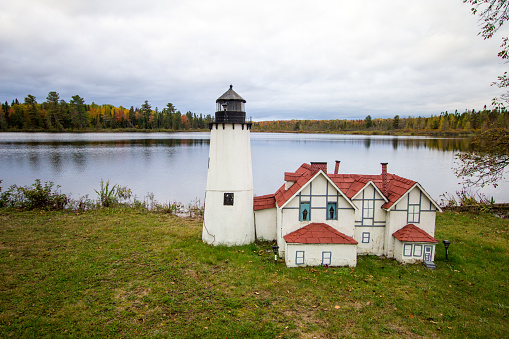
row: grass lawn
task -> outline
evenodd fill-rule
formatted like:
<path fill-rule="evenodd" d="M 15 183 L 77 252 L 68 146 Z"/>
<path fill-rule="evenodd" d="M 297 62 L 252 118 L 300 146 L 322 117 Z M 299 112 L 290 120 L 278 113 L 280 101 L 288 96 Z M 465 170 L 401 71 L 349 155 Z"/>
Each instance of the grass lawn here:
<path fill-rule="evenodd" d="M 445 260 L 444 245 L 437 245 L 436 270 L 429 270 L 421 265 L 401 265 L 393 260 L 367 256 L 359 257 L 357 268 L 285 268 L 283 261 L 275 265 L 269 242 L 239 247 L 212 247 L 201 243 L 201 221 L 181 219 L 173 216 L 126 209 L 105 209 L 78 214 L 39 211 L 25 212 L 0 211 L 0 337 L 162 337 L 259 338 L 409 337 L 507 337 L 509 333 L 509 221 L 484 214 L 446 212 L 438 216 L 436 238 L 451 240 L 449 261 Z"/>

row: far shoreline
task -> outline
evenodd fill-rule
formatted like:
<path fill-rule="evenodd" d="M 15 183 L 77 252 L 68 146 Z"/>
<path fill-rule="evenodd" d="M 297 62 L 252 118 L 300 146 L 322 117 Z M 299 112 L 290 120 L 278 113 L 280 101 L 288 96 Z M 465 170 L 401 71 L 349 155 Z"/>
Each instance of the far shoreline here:
<path fill-rule="evenodd" d="M 446 131 L 435 131 L 425 130 L 411 131 L 407 130 L 389 131 L 367 131 L 363 130 L 349 131 L 302 131 L 280 130 L 266 130 L 253 127 L 251 133 L 276 133 L 299 134 L 328 134 L 351 135 L 378 136 L 425 136 L 451 138 L 464 138 L 473 137 L 482 131 L 466 131 L 462 130 Z M 97 133 L 177 133 L 188 132 L 193 133 L 204 132 L 208 132 L 210 129 L 184 129 L 180 130 L 166 129 L 148 129 L 125 128 L 121 129 L 98 129 L 76 130 L 60 130 L 24 129 L 2 130 L 0 133 L 44 133 L 57 134 L 70 133 L 74 134 Z"/>

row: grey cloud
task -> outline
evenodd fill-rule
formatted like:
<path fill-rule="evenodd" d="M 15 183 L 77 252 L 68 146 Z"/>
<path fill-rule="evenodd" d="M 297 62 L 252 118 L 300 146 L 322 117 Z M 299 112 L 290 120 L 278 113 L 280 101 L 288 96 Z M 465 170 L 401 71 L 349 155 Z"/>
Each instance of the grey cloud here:
<path fill-rule="evenodd" d="M 312 3 L 308 1 L 173 1 L 137 0 L 123 1 L 6 0 L 0 4 L 0 95 L 2 101 L 33 94 L 42 102 L 50 90 L 57 90 L 65 100 L 77 93 L 90 102 L 139 107 L 144 100 L 160 108 L 172 101 L 180 110 L 206 114 L 213 113 L 215 100 L 231 82 L 248 102 L 247 109 L 258 120 L 268 118 L 364 118 L 367 114 L 392 115 L 437 114 L 444 110 L 475 108 L 491 102 L 491 98 L 499 94 L 498 89 L 488 86 L 506 68 L 497 58 L 500 40 L 484 41 L 477 36 L 478 24 L 464 3 L 435 0 L 423 2 L 365 0 L 357 2 L 323 1 Z"/>

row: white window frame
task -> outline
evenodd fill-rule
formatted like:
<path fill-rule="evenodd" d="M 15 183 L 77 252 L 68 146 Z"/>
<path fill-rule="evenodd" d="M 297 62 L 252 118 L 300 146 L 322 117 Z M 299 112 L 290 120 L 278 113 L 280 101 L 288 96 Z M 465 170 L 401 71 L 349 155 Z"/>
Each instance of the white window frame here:
<path fill-rule="evenodd" d="M 412 255 L 412 244 L 404 244 L 403 251 L 403 256 L 407 257 L 411 257 Z"/>
<path fill-rule="evenodd" d="M 370 241 L 370 232 L 362 232 L 362 237 L 361 242 L 364 243 L 369 243 Z"/>
<path fill-rule="evenodd" d="M 305 251 L 296 251 L 296 257 L 295 261 L 296 265 L 304 265 L 305 259 Z"/>
<path fill-rule="evenodd" d="M 375 200 L 373 199 L 364 199 L 362 203 L 362 224 L 368 226 L 373 226 L 374 224 L 374 214 Z"/>
<path fill-rule="evenodd" d="M 413 252 L 413 256 L 418 258 L 422 257 L 423 253 L 423 245 L 421 244 L 415 244 L 414 247 Z"/>
<path fill-rule="evenodd" d="M 418 204 L 409 204 L 408 209 L 408 223 L 419 223 L 420 221 L 420 205 Z"/>
<path fill-rule="evenodd" d="M 332 261 L 332 252 L 330 251 L 323 251 L 322 254 L 322 265 L 326 265 L 330 266 Z"/>
<path fill-rule="evenodd" d="M 374 200 L 372 199 L 367 199 L 363 201 L 363 218 L 366 219 L 373 219 L 374 217 Z"/>

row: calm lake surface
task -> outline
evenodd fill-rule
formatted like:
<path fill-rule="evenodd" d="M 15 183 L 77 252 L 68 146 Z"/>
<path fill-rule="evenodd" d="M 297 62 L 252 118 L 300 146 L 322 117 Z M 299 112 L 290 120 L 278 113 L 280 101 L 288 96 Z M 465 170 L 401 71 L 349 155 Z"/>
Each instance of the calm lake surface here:
<path fill-rule="evenodd" d="M 186 204 L 197 199 L 203 202 L 206 183 L 209 142 L 209 133 L 87 133 L 83 134 L 15 133 L 0 133 L 0 185 L 3 190 L 14 184 L 23 186 L 33 184 L 36 179 L 53 182 L 61 187 L 61 191 L 75 198 L 87 195 L 94 200 L 97 196 L 93 189 L 99 189 L 101 179 L 111 183 L 129 187 L 138 198 L 143 198 L 149 193 L 153 193 L 158 202 L 178 201 Z M 254 185 L 254 195 L 273 193 L 283 184 L 284 172 L 293 172 L 304 162 L 328 162 L 330 172 L 334 171 L 334 160 L 341 160 L 340 173 L 378 174 L 382 171 L 380 162 L 388 162 L 388 171 L 419 182 L 432 197 L 439 202 L 443 192 L 454 193 L 462 188 L 454 174 L 455 154 L 468 147 L 468 140 L 424 137 L 367 136 L 314 134 L 251 133 L 251 139 Z M 497 188 L 485 188 L 479 192 L 494 198 L 496 202 L 509 202 L 509 183 L 505 181 Z"/>

